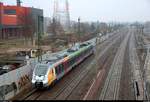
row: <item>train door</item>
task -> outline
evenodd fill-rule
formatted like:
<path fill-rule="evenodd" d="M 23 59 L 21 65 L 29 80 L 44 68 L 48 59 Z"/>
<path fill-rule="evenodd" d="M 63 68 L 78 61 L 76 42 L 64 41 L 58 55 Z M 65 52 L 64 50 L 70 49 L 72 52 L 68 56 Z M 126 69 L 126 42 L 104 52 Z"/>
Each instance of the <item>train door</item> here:
<path fill-rule="evenodd" d="M 64 61 L 66 62 L 63 62 L 65 73 L 66 74 L 69 70 L 68 65 L 68 61 Z"/>
<path fill-rule="evenodd" d="M 48 84 L 50 85 L 56 78 L 54 73 L 54 69 L 52 69 L 49 71 L 48 78 Z"/>
<path fill-rule="evenodd" d="M 65 72 L 64 65 L 62 63 L 56 66 L 56 75 L 58 80 L 62 77 L 64 76 Z"/>

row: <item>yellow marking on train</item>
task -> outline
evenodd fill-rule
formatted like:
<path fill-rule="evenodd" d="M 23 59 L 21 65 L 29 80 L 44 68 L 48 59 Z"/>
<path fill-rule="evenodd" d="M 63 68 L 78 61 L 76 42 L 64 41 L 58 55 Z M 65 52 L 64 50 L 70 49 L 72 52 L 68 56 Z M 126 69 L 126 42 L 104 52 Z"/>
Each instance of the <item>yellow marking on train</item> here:
<path fill-rule="evenodd" d="M 69 58 L 70 57 L 65 57 L 64 60 L 64 62 L 68 60 Z"/>
<path fill-rule="evenodd" d="M 51 71 L 53 70 L 51 70 L 48 75 L 48 84 L 50 85 L 54 80 L 55 79 L 54 72 Z"/>

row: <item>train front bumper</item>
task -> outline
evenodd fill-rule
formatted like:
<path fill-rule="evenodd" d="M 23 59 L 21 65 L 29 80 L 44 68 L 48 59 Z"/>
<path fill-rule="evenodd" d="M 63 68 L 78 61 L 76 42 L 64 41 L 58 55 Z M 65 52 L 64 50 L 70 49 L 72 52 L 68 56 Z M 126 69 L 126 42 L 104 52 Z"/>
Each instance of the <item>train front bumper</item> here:
<path fill-rule="evenodd" d="M 33 81 L 32 79 L 32 86 L 33 86 L 37 88 L 41 88 L 48 87 L 48 82 L 44 81 Z"/>

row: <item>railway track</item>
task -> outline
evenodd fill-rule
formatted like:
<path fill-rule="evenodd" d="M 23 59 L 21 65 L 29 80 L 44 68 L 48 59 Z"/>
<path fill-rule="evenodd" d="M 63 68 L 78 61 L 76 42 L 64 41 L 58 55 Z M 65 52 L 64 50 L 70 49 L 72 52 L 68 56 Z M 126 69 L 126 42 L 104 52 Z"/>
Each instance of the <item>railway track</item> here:
<path fill-rule="evenodd" d="M 143 81 L 142 74 L 140 66 L 140 64 L 137 54 L 135 44 L 135 40 L 134 36 L 135 38 L 134 31 L 132 31 L 132 34 L 130 40 L 130 47 L 129 45 L 130 55 L 129 53 L 130 57 L 130 62 L 132 66 L 132 78 L 135 92 L 136 100 L 143 100 L 144 98 L 144 88 L 143 84 L 144 82 Z"/>
<path fill-rule="evenodd" d="M 79 76 L 81 82 L 89 73 L 90 71 L 91 73 L 91 68 L 94 68 L 93 71 L 95 69 L 94 66 L 95 68 L 98 59 L 101 58 L 105 59 L 104 62 L 104 64 L 106 60 L 107 62 L 107 60 L 109 56 L 110 55 L 106 55 L 106 53 L 111 47 L 111 46 L 115 44 L 117 40 L 115 40 L 115 41 L 111 43 L 108 47 L 103 50 L 100 55 L 97 55 L 100 57 L 98 57 L 94 60 L 92 64 L 89 65 L 85 74 L 85 76 L 84 74 L 82 78 L 80 77 Z M 80 82 L 74 82 L 76 83 L 72 84 L 76 86 L 72 88 L 69 88 L 62 93 L 61 94 L 61 95 L 56 98 L 58 99 L 64 99 L 65 100 L 69 98 L 69 95 L 70 97 L 72 93 L 75 89 L 75 88 L 79 86 Z M 119 38 L 120 37 L 116 38 L 119 39 Z"/>
<path fill-rule="evenodd" d="M 94 60 L 92 64 L 89 65 L 85 71 L 85 73 L 78 77 L 79 79 L 76 78 L 77 82 L 75 80 L 75 83 L 71 83 L 72 85 L 67 88 L 67 89 L 62 92 L 64 93 L 59 94 L 61 95 L 56 98 L 58 99 L 64 99 L 65 100 L 69 98 L 69 97 L 75 89 L 78 85 L 79 87 L 80 82 L 88 75 L 91 70 L 91 68 L 95 67 L 98 59 L 101 58 L 105 59 L 104 62 L 104 64 L 107 59 L 109 55 L 106 55 L 106 53 L 111 47 L 111 46 L 115 44 L 117 40 L 116 40 L 115 41 L 111 43 L 108 47 L 103 50 L 99 56 L 98 54 L 98 57 Z M 120 37 L 116 38 L 118 39 Z"/>
<path fill-rule="evenodd" d="M 93 100 L 97 99 L 97 94 L 99 93 L 99 89 L 102 87 L 103 81 L 104 79 L 105 81 L 105 77 L 107 73 L 107 71 L 111 65 L 112 62 L 117 50 L 115 47 L 112 47 L 111 51 L 108 51 L 104 56 L 100 58 L 98 62 L 101 63 L 97 68 L 97 72 L 95 78 L 94 76 L 93 81 L 89 89 L 82 99 L 85 100 L 89 100 L 93 99 L 91 100 L 95 99 Z M 116 45 L 113 46 L 118 46 L 121 44 L 119 43 L 116 44 Z"/>
<path fill-rule="evenodd" d="M 121 76 L 122 68 L 123 60 L 125 52 L 126 46 L 127 46 L 127 42 L 129 38 L 129 34 L 130 36 L 129 32 L 128 34 L 121 44 L 119 50 L 118 50 L 113 62 L 113 63 L 108 74 L 108 76 L 105 83 L 104 88 L 103 88 L 99 98 L 99 100 L 117 100 L 119 96 L 119 92 L 120 84 Z"/>
<path fill-rule="evenodd" d="M 127 47 L 125 52 L 126 52 L 124 56 L 125 56 L 124 59 L 124 61 L 122 71 L 120 84 L 119 95 L 119 100 L 135 100 L 134 91 L 132 81 L 132 75 L 131 68 L 131 64 L 129 60 L 129 52 L 130 54 L 129 50 L 130 38 L 128 41 Z"/>
<path fill-rule="evenodd" d="M 118 41 L 115 45 L 112 46 L 113 49 L 109 49 L 110 51 L 111 52 L 107 52 L 106 55 L 109 54 L 109 60 L 108 58 L 107 63 L 103 63 L 103 66 L 99 66 L 102 67 L 102 69 L 98 68 L 100 69 L 96 72 L 98 72 L 96 76 L 93 81 L 93 83 L 92 83 L 90 88 L 86 94 L 83 98 L 83 100 L 99 100 L 99 97 L 103 87 L 104 87 L 104 84 L 109 71 L 112 63 L 117 51 L 120 46 L 121 43 L 125 37 L 125 35 L 128 30 L 126 29 L 127 30 L 122 30 L 122 32 L 120 32 L 120 35 L 123 35 L 121 36 L 120 37 L 119 43 Z M 99 63 L 103 60 L 102 59 L 98 61 L 100 62 Z M 104 57 L 105 56 L 101 57 L 104 58 Z"/>
<path fill-rule="evenodd" d="M 84 77 L 88 72 L 88 67 L 87 69 L 79 72 L 77 77 L 72 77 L 74 78 L 70 80 L 65 82 L 64 88 L 63 86 L 60 90 L 59 90 L 54 93 L 56 94 L 53 94 L 53 97 L 48 97 L 51 99 L 56 99 L 54 100 L 59 99 L 59 97 L 61 97 L 61 96 L 63 92 L 63 98 L 61 98 L 60 99 L 66 98 L 65 99 L 69 96 L 69 94 L 73 93 L 72 92 L 76 87 L 82 80 Z"/>
<path fill-rule="evenodd" d="M 67 99 L 73 91 L 78 85 L 86 75 L 89 71 L 89 69 L 92 67 L 88 67 L 85 71 L 85 69 L 81 69 L 84 71 L 79 71 L 78 75 L 80 76 L 76 77 L 72 77 L 74 78 L 70 80 L 69 79 L 63 82 L 64 83 L 66 83 L 60 87 L 62 88 L 60 88 L 56 91 L 55 89 L 55 92 L 52 92 L 54 94 L 48 94 L 51 93 L 51 90 L 50 88 L 49 90 L 45 92 L 44 90 L 44 92 L 40 92 L 36 91 L 31 92 L 31 94 L 27 95 L 28 96 L 24 99 L 27 100 L 35 100 L 46 99 L 45 95 L 46 96 L 49 96 L 46 98 L 51 99 L 59 99 L 61 96 L 61 100 L 63 96 L 64 99 Z M 109 47 L 105 48 L 106 49 L 102 52 L 104 52 L 113 44 L 110 44 Z M 113 39 L 110 40 L 114 40 L 114 38 L 116 39 L 115 35 L 113 38 Z M 102 46 L 99 46 L 99 51 L 101 47 Z M 52 90 L 54 91 L 53 88 Z M 93 64 L 94 66 L 94 63 Z"/>
<path fill-rule="evenodd" d="M 83 69 L 83 73 L 79 74 L 79 76 L 74 78 L 74 80 L 73 78 L 71 82 L 66 82 L 69 84 L 64 85 L 62 89 L 59 90 L 61 91 L 56 91 L 55 94 L 54 94 L 51 96 L 49 96 L 49 99 L 64 99 L 64 100 L 68 98 L 74 90 L 80 83 L 84 77 L 88 74 L 90 69 L 93 64 L 94 66 L 94 63 L 92 63 L 91 66 L 90 66 L 85 69 Z M 39 97 L 38 99 L 43 99 L 43 97 L 41 98 Z"/>
<path fill-rule="evenodd" d="M 72 72 L 72 71 L 68 73 L 69 75 L 66 77 L 62 77 L 64 78 L 56 83 L 58 85 L 57 83 L 60 83 L 61 85 L 61 81 L 63 81 L 63 85 L 57 87 L 60 87 L 57 91 L 53 90 L 54 89 L 52 88 L 56 86 L 52 86 L 50 88 L 41 90 L 39 94 L 38 95 L 38 90 L 34 89 L 33 90 L 32 92 L 28 94 L 25 98 L 22 99 L 25 100 L 37 100 L 41 98 L 41 97 L 45 97 L 42 95 L 45 94 L 43 95 L 50 93 L 48 92 L 52 93 L 54 93 L 50 95 L 49 98 L 54 99 L 58 96 L 59 96 L 59 93 L 60 95 L 63 91 L 64 90 L 68 87 L 69 84 L 70 86 L 70 82 L 71 83 L 75 80 L 76 80 L 77 77 L 72 77 L 71 79 L 65 79 L 67 78 L 71 75 L 70 74 L 73 74 L 75 76 L 76 74 L 81 75 L 83 73 L 83 69 L 79 70 L 81 71 L 77 71 L 73 73 Z M 86 59 L 82 64 L 82 65 L 79 65 L 79 67 L 83 67 L 83 64 L 84 62 L 85 64 L 85 61 L 89 62 L 94 56 L 93 55 L 88 59 Z M 34 97 L 36 98 L 33 98 Z"/>

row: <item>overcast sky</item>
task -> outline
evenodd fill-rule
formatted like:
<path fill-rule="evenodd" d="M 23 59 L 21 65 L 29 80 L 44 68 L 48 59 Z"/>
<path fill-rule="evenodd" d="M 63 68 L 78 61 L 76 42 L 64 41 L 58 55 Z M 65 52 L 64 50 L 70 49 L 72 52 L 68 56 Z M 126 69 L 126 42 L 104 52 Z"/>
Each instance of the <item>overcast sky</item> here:
<path fill-rule="evenodd" d="M 97 21 L 97 20 L 106 22 L 113 21 L 126 22 L 126 21 L 130 22 L 139 21 L 150 21 L 150 0 L 69 0 L 70 8 L 70 14 L 71 20 L 78 20 L 76 19 L 80 16 L 82 21 Z M 24 6 L 28 6 L 32 7 L 41 8 L 44 10 L 44 16 L 51 17 L 52 17 L 53 11 L 53 1 L 55 0 L 22 0 Z M 0 0 L 1 1 L 2 1 L 6 4 L 12 5 L 16 4 L 16 0 Z"/>

